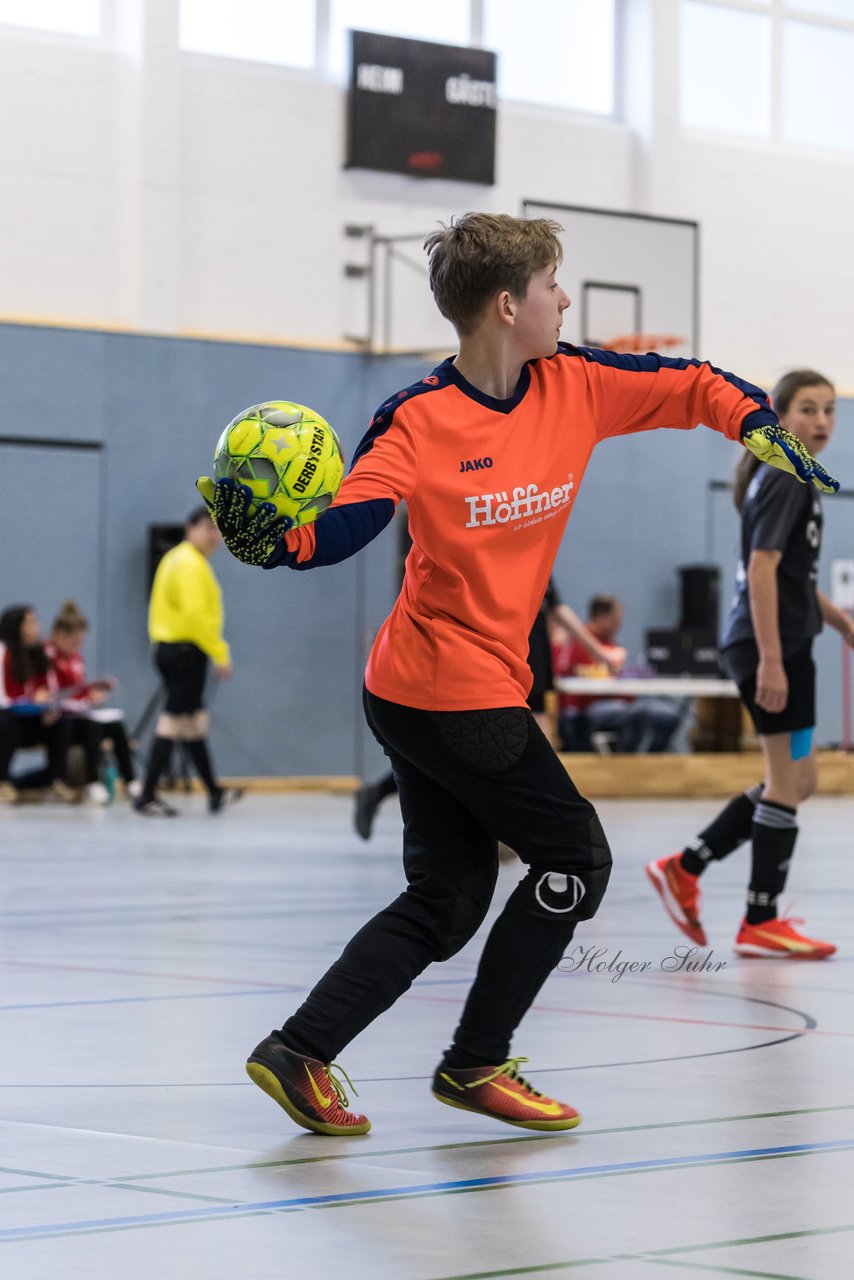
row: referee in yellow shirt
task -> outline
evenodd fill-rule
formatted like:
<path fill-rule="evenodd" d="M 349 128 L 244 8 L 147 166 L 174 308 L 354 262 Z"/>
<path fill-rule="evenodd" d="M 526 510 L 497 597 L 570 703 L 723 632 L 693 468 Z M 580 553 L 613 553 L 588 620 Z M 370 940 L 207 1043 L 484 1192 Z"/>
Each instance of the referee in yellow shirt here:
<path fill-rule="evenodd" d="M 223 541 L 205 506 L 195 510 L 186 521 L 185 540 L 164 555 L 157 568 L 150 596 L 148 626 L 150 639 L 155 648 L 155 660 L 165 685 L 165 704 L 158 721 L 142 793 L 134 804 L 135 811 L 146 816 L 173 817 L 178 812 L 156 795 L 157 782 L 168 767 L 174 743 L 181 741 L 207 790 L 212 814 L 241 797 L 243 790 L 221 787 L 214 774 L 207 743 L 208 715 L 203 706 L 204 687 L 210 660 L 220 680 L 231 677 L 230 649 L 222 636 L 223 615 L 220 589 L 208 560 Z"/>

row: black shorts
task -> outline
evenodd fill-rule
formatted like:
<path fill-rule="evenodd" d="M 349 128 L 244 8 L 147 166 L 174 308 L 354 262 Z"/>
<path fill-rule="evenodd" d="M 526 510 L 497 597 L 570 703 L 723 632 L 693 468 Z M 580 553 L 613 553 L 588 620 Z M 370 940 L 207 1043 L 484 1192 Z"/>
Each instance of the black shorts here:
<path fill-rule="evenodd" d="M 543 712 L 545 707 L 545 693 L 553 687 L 553 674 L 550 645 L 545 614 L 539 613 L 530 634 L 528 661 L 533 677 L 533 682 L 527 700 L 530 710 L 537 713 Z"/>
<path fill-rule="evenodd" d="M 191 715 L 203 708 L 203 695 L 208 666 L 208 656 L 191 642 L 176 643 L 161 643 L 157 646 L 155 660 L 164 682 L 166 691 L 165 712 L 174 715 Z"/>
<path fill-rule="evenodd" d="M 721 654 L 722 664 L 738 685 L 741 699 L 748 710 L 758 733 L 764 736 L 813 728 L 816 722 L 815 695 L 815 666 L 812 654 L 812 641 L 808 641 L 784 660 L 784 669 L 787 677 L 789 689 L 786 707 L 780 713 L 770 713 L 757 706 L 755 700 L 758 651 L 752 642 L 732 646 Z"/>

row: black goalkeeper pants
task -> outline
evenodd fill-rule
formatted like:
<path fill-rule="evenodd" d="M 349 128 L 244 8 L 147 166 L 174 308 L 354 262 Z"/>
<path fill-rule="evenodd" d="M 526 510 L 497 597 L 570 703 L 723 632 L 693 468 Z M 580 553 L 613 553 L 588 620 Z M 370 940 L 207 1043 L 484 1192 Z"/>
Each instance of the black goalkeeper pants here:
<path fill-rule="evenodd" d="M 398 786 L 404 825 L 403 859 L 408 888 L 357 933 L 282 1031 L 292 1048 L 328 1063 L 385 1009 L 389 1008 L 431 962 L 449 959 L 469 941 L 485 918 L 496 884 L 498 840 L 514 848 L 527 869 L 490 931 L 454 1040 L 454 1046 L 487 1062 L 501 1063 L 508 1055 L 513 1032 L 563 954 L 578 920 L 592 918 L 605 892 L 611 865 L 610 851 L 593 806 L 580 795 L 528 709 L 515 707 L 463 712 L 425 712 L 385 701 L 365 692 L 367 722 L 389 758 Z"/>

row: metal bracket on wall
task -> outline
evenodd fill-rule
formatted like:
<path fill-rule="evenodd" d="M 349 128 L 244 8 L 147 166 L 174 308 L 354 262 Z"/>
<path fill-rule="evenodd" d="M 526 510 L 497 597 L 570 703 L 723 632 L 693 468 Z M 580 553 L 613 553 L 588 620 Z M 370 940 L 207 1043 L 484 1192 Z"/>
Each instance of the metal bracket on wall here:
<path fill-rule="evenodd" d="M 430 350 L 429 345 L 405 349 L 392 346 L 393 314 L 393 288 L 395 267 L 402 265 L 427 280 L 427 270 L 423 261 L 414 259 L 399 249 L 402 244 L 423 244 L 428 232 L 412 233 L 394 236 L 378 235 L 373 225 L 345 224 L 343 230 L 346 237 L 364 242 L 368 248 L 363 262 L 346 262 L 344 266 L 345 279 L 364 280 L 367 293 L 366 306 L 366 333 L 359 335 L 345 335 L 345 340 L 361 346 L 368 354 L 420 355 Z"/>

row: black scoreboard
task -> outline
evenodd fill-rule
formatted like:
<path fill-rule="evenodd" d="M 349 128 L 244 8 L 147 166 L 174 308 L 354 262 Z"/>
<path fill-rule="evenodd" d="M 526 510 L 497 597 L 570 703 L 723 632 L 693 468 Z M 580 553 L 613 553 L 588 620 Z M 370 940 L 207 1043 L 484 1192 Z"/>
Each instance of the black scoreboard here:
<path fill-rule="evenodd" d="M 352 30 L 345 168 L 359 168 L 488 184 L 494 184 L 496 120 L 496 54 L 480 49 L 447 45 Z"/>

